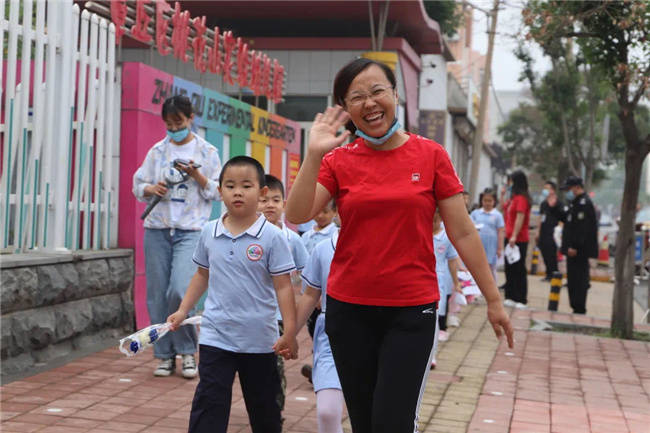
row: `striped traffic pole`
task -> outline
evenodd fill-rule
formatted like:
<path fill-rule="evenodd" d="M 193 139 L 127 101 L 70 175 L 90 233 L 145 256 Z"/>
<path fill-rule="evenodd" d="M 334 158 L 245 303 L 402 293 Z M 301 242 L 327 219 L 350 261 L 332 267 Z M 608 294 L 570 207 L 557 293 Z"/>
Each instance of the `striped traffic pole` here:
<path fill-rule="evenodd" d="M 539 250 L 536 246 L 533 250 L 531 264 L 530 275 L 535 275 L 537 274 L 539 259 Z"/>
<path fill-rule="evenodd" d="M 552 276 L 551 285 L 549 296 L 548 311 L 557 311 L 560 297 L 560 292 L 562 285 L 562 273 L 558 271 L 555 271 Z"/>

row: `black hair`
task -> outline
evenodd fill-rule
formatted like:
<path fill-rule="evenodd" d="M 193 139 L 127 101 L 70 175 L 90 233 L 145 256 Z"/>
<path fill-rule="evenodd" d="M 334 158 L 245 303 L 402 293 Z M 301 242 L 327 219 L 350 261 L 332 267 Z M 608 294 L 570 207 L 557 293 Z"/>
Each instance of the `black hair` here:
<path fill-rule="evenodd" d="M 337 209 L 336 201 L 333 199 L 332 199 L 326 204 L 325 208 L 329 207 L 332 211 L 336 211 Z"/>
<path fill-rule="evenodd" d="M 496 207 L 498 203 L 498 200 L 496 192 L 494 189 L 488 187 L 484 189 L 484 191 L 480 193 L 479 198 L 479 204 L 482 208 L 482 202 L 484 195 L 488 195 L 492 196 L 495 203 L 494 202 L 494 207 Z"/>
<path fill-rule="evenodd" d="M 282 195 L 282 200 L 283 198 L 284 200 L 285 196 L 284 186 L 281 180 L 274 176 L 270 174 L 266 174 L 265 177 L 265 183 L 269 190 L 278 190 L 280 191 Z"/>
<path fill-rule="evenodd" d="M 524 172 L 520 170 L 516 170 L 508 176 L 512 183 L 512 195 L 523 195 L 531 206 L 532 200 L 528 190 L 528 186 L 527 177 Z"/>
<path fill-rule="evenodd" d="M 221 187 L 223 181 L 224 175 L 228 167 L 239 166 L 248 166 L 252 167 L 256 170 L 260 189 L 266 185 L 265 178 L 264 169 L 260 163 L 255 159 L 247 156 L 243 156 L 239 155 L 232 158 L 225 163 L 220 173 L 219 178 L 219 183 Z"/>
<path fill-rule="evenodd" d="M 381 68 L 394 90 L 396 86 L 396 79 L 394 74 L 390 67 L 383 63 L 365 58 L 359 58 L 352 61 L 339 70 L 334 80 L 333 93 L 335 103 L 345 108 L 345 97 L 352 82 L 358 75 L 372 65 L 375 65 Z M 346 129 L 354 133 L 357 129 L 351 120 L 346 125 Z"/>
<path fill-rule="evenodd" d="M 550 185 L 554 192 L 558 191 L 557 190 L 557 184 L 550 180 L 546 180 L 548 181 L 545 181 L 545 185 Z"/>
<path fill-rule="evenodd" d="M 193 109 L 192 104 L 190 100 L 187 96 L 183 95 L 175 95 L 165 100 L 162 106 L 162 116 L 163 120 L 167 120 L 168 116 L 172 116 L 176 120 L 180 120 L 180 114 L 182 114 L 189 119 L 193 113 Z"/>

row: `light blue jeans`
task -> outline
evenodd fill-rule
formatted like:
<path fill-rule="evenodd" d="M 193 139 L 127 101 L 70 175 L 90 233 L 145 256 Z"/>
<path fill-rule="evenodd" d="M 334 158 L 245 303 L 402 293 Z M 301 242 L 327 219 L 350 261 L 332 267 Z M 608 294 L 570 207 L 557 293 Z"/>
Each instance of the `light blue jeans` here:
<path fill-rule="evenodd" d="M 176 311 L 180 305 L 190 281 L 198 266 L 193 262 L 192 257 L 201 232 L 175 229 L 172 235 L 171 229 L 145 229 L 144 242 L 145 262 L 147 289 L 147 303 L 148 311 L 152 324 L 165 322 L 168 316 Z M 161 359 L 166 359 L 174 357 L 178 354 L 194 354 L 197 349 L 197 334 L 194 326 L 181 326 L 176 332 L 170 332 L 154 344 L 154 357 Z M 195 313 L 191 310 L 190 316 Z"/>

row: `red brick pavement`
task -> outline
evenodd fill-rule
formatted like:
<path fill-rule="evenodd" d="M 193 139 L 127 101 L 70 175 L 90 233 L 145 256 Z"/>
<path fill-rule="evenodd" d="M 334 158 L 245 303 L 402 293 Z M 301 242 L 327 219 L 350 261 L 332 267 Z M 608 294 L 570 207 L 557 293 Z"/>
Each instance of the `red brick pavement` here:
<path fill-rule="evenodd" d="M 606 321 L 575 315 L 526 310 L 513 312 L 512 317 L 516 332 L 515 350 L 509 351 L 503 343 L 497 352 L 488 373 L 469 431 L 485 433 L 500 432 L 525 433 L 616 433 L 621 432 L 650 433 L 650 344 L 644 342 L 595 337 L 565 333 L 528 331 L 531 318 L 595 325 L 609 325 Z"/>
<path fill-rule="evenodd" d="M 468 432 L 582 433 L 650 432 L 650 343 L 592 337 L 574 334 L 529 331 L 531 318 L 605 326 L 607 321 L 576 315 L 529 310 L 512 312 L 516 335 L 515 349 L 509 351 L 502 342 L 496 353 L 483 387 Z M 150 352 L 127 359 L 114 347 L 51 370 L 0 387 L 0 432 L 74 433 L 79 432 L 107 433 L 112 432 L 180 433 L 186 431 L 191 401 L 197 380 L 187 380 L 177 375 L 167 378 L 153 378 L 152 373 L 156 363 Z M 287 433 L 303 433 L 316 432 L 315 398 L 311 386 L 300 374 L 302 364 L 311 360 L 311 342 L 304 329 L 300 335 L 301 359 L 285 363 L 288 382 L 285 429 Z M 250 432 L 239 385 L 235 383 L 229 432 Z M 471 308 L 471 314 L 486 314 L 484 308 Z M 430 381 L 440 382 L 441 378 L 432 373 Z M 441 351 L 448 350 L 443 343 Z"/>
<path fill-rule="evenodd" d="M 151 374 L 157 363 L 150 352 L 128 359 L 114 347 L 74 361 L 58 368 L 10 383 L 0 388 L 0 428 L 2 432 L 74 433 L 79 432 L 106 433 L 112 432 L 173 433 L 186 432 L 192 398 L 198 379 L 188 380 L 176 375 L 166 378 L 156 378 Z M 304 329 L 299 338 L 301 359 L 285 363 L 288 384 L 286 408 L 284 412 L 286 432 L 316 432 L 315 397 L 311 385 L 299 373 L 304 362 L 311 362 L 311 341 Z M 248 421 L 240 387 L 237 382 L 234 387 L 229 432 L 249 432 Z"/>

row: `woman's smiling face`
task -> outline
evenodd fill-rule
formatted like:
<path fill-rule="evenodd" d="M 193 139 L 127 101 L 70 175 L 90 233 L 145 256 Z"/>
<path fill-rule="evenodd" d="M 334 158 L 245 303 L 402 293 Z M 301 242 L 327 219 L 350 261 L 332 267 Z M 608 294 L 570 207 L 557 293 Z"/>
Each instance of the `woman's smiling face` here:
<path fill-rule="evenodd" d="M 356 76 L 349 86 L 345 99 L 345 108 L 355 126 L 371 137 L 382 137 L 391 126 L 395 118 L 396 102 L 397 94 L 382 69 L 375 65 L 371 65 Z"/>

